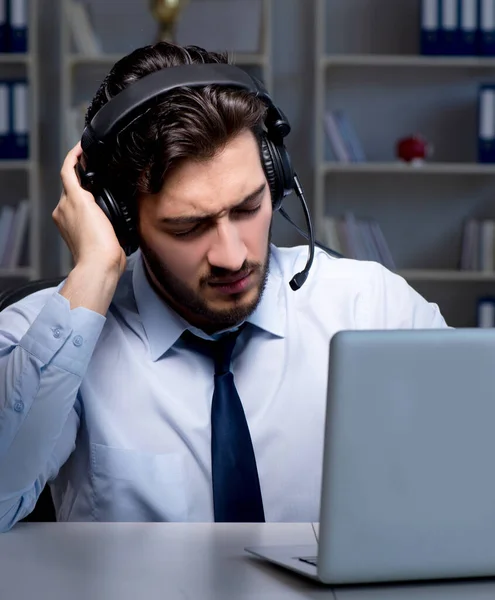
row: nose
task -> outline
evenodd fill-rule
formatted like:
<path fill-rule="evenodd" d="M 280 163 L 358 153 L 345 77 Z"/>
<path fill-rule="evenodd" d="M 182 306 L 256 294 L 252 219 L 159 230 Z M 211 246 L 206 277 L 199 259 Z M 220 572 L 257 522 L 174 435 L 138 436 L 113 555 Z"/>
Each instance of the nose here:
<path fill-rule="evenodd" d="M 233 272 L 240 270 L 247 257 L 247 249 L 235 224 L 227 218 L 219 222 L 214 233 L 214 240 L 210 248 L 207 256 L 209 264 L 213 267 L 221 268 Z"/>

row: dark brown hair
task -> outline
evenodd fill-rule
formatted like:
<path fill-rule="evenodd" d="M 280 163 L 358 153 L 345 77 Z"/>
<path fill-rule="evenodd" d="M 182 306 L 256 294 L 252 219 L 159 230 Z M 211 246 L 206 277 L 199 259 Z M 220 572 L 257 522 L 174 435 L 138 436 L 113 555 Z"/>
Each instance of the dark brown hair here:
<path fill-rule="evenodd" d="M 262 101 L 250 92 L 217 86 L 206 86 L 199 88 L 178 88 L 167 95 L 165 99 L 143 115 L 130 127 L 119 135 L 105 169 L 105 177 L 111 182 L 119 182 L 118 187 L 133 196 L 143 193 L 156 193 L 162 188 L 167 171 L 184 159 L 204 160 L 212 157 L 233 137 L 245 129 L 251 130 L 258 139 L 262 131 L 266 108 Z M 137 49 L 117 62 L 103 81 L 88 108 L 86 115 L 87 125 L 99 109 L 115 95 L 138 79 L 157 70 L 181 65 L 197 63 L 229 63 L 226 55 L 210 52 L 195 46 L 184 47 L 164 42 Z"/>

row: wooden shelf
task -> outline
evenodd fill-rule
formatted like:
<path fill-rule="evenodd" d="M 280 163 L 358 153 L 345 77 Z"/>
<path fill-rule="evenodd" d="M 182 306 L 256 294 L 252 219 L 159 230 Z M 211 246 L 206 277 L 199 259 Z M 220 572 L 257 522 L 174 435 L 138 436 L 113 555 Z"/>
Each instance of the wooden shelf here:
<path fill-rule="evenodd" d="M 0 170 L 27 170 L 31 169 L 34 165 L 33 161 L 29 160 L 22 160 L 4 159 L 0 159 Z"/>
<path fill-rule="evenodd" d="M 495 282 L 495 272 L 471 271 L 447 270 L 439 270 L 403 269 L 396 272 L 409 281 L 422 281 L 445 282 Z"/>
<path fill-rule="evenodd" d="M 29 267 L 18 267 L 14 268 L 0 268 L 0 278 L 4 279 L 7 278 L 23 278 L 28 279 L 32 278 L 33 270 Z"/>
<path fill-rule="evenodd" d="M 312 109 L 314 146 L 311 161 L 313 175 L 312 214 L 315 224 L 322 229 L 326 214 L 343 215 L 347 210 L 363 220 L 372 219 L 379 223 L 399 267 L 394 270 L 414 287 L 428 289 L 427 299 L 438 304 L 449 326 L 475 325 L 478 298 L 483 293 L 495 293 L 495 272 L 457 270 L 466 220 L 472 215 L 481 220 L 493 217 L 495 197 L 495 164 L 477 163 L 478 92 L 480 84 L 495 78 L 495 56 L 427 56 L 420 53 L 420 32 L 417 26 L 410 28 L 411 4 L 386 0 L 373 0 L 373 14 L 380 14 L 380 20 L 370 19 L 371 12 L 361 11 L 363 0 L 314 0 L 314 100 Z M 368 162 L 340 163 L 330 151 L 331 144 L 325 117 L 328 110 L 343 110 L 364 146 Z M 392 147 L 400 136 L 413 135 L 416 131 L 435 141 L 435 154 L 421 164 L 409 164 L 398 159 Z M 454 148 L 465 149 L 465 153 L 454 154 Z M 432 260 L 421 260 L 427 254 Z M 403 264 L 414 268 L 400 268 Z"/>
<path fill-rule="evenodd" d="M 414 166 L 400 161 L 392 162 L 373 162 L 351 163 L 343 163 L 330 161 L 325 163 L 321 167 L 323 173 L 363 173 L 392 174 L 396 173 L 408 175 L 437 174 L 439 175 L 446 174 L 450 176 L 455 175 L 495 175 L 495 164 L 473 163 L 436 163 L 432 162 Z"/>
<path fill-rule="evenodd" d="M 336 54 L 332 55 L 324 55 L 320 60 L 320 66 L 325 68 L 330 67 L 365 67 L 369 66 L 374 67 L 427 68 L 448 68 L 491 69 L 495 69 L 495 58 L 487 58 L 471 56 L 461 57 L 454 57 L 444 56 L 433 57 L 417 55 L 402 55 L 344 54 L 340 55 Z"/>
<path fill-rule="evenodd" d="M 40 144 L 40 102 L 42 94 L 40 87 L 42 74 L 40 59 L 39 20 L 39 1 L 26 2 L 27 30 L 27 47 L 30 52 L 0 52 L 0 72 L 8 79 L 23 79 L 26 83 L 26 100 L 29 152 L 27 159 L 0 159 L 0 208 L 9 205 L 16 210 L 23 198 L 29 200 L 28 228 L 25 233 L 25 239 L 27 250 L 23 267 L 8 268 L 0 267 L 0 276 L 4 287 L 13 284 L 16 279 L 32 280 L 42 277 L 41 249 L 45 232 L 43 228 L 42 205 L 43 187 L 40 182 L 41 174 L 40 147 L 47 144 Z M 52 84 L 51 92 L 55 98 L 58 92 Z"/>
<path fill-rule="evenodd" d="M 31 62 L 31 53 L 0 53 L 0 64 L 27 64 Z"/>

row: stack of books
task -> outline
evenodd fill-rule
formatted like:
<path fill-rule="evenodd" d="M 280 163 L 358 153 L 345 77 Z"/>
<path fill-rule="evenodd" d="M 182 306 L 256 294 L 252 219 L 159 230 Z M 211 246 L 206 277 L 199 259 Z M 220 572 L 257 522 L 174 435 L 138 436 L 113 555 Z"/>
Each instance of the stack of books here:
<path fill-rule="evenodd" d="M 24 78 L 9 78 L 0 79 L 0 159 L 26 159 L 28 155 L 28 81 Z M 28 49 L 28 0 L 0 0 L 0 53 L 26 53 Z"/>
<path fill-rule="evenodd" d="M 324 123 L 330 144 L 334 160 L 344 163 L 355 162 L 365 162 L 366 158 L 361 141 L 347 113 L 344 110 L 338 109 L 325 112 Z"/>
<path fill-rule="evenodd" d="M 463 229 L 460 262 L 460 270 L 469 271 L 495 272 L 495 220 L 489 219 L 480 219 L 470 218 L 466 220 Z"/>
<path fill-rule="evenodd" d="M 28 49 L 28 2 L 37 0 L 0 0 L 0 53 L 26 53 Z"/>
<path fill-rule="evenodd" d="M 495 163 L 495 84 L 491 83 L 487 83 L 479 85 L 478 100 L 478 162 L 483 163 Z"/>
<path fill-rule="evenodd" d="M 486 328 L 495 327 L 495 298 L 490 296 L 478 298 L 477 309 L 477 326 L 482 328 Z"/>
<path fill-rule="evenodd" d="M 27 159 L 29 155 L 29 85 L 26 79 L 0 79 L 0 160 L 11 159 Z"/>
<path fill-rule="evenodd" d="M 377 220 L 357 217 L 350 211 L 339 217 L 325 216 L 323 222 L 324 244 L 348 258 L 374 261 L 379 263 L 391 270 L 395 270 L 396 266 L 388 245 Z"/>
<path fill-rule="evenodd" d="M 422 55 L 485 56 L 495 56 L 495 0 L 422 0 L 421 7 L 421 34 L 420 47 Z"/>
<path fill-rule="evenodd" d="M 27 235 L 30 205 L 28 200 L 24 199 L 19 202 L 16 207 L 9 205 L 3 205 L 0 211 L 0 268 L 12 269 L 21 266 L 27 251 Z"/>

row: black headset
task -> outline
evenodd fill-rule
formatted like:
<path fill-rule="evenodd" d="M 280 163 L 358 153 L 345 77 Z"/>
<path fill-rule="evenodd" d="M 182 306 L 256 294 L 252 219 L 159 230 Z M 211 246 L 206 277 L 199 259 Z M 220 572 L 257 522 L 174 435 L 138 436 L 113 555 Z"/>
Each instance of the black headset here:
<path fill-rule="evenodd" d="M 166 94 L 177 88 L 187 87 L 191 88 L 215 85 L 246 90 L 253 93 L 263 101 L 267 108 L 264 124 L 265 130 L 261 137 L 261 157 L 270 192 L 274 211 L 280 211 L 284 197 L 295 191 L 303 206 L 308 232 L 307 236 L 298 228 L 309 241 L 309 254 L 305 268 L 291 279 L 290 285 L 293 290 L 299 289 L 306 280 L 314 258 L 315 241 L 311 219 L 301 186 L 291 164 L 290 158 L 283 141 L 290 131 L 290 125 L 284 114 L 273 102 L 262 84 L 242 69 L 233 65 L 221 63 L 202 63 L 165 68 L 145 76 L 133 83 L 109 100 L 96 114 L 83 131 L 81 142 L 83 153 L 82 160 L 77 163 L 77 171 L 82 186 L 93 194 L 97 203 L 112 223 L 118 239 L 127 256 L 138 249 L 139 241 L 135 219 L 128 199 L 120 193 L 113 193 L 105 177 L 104 168 L 118 135 L 138 118 L 161 101 Z M 283 208 L 280 212 L 294 225 Z"/>

